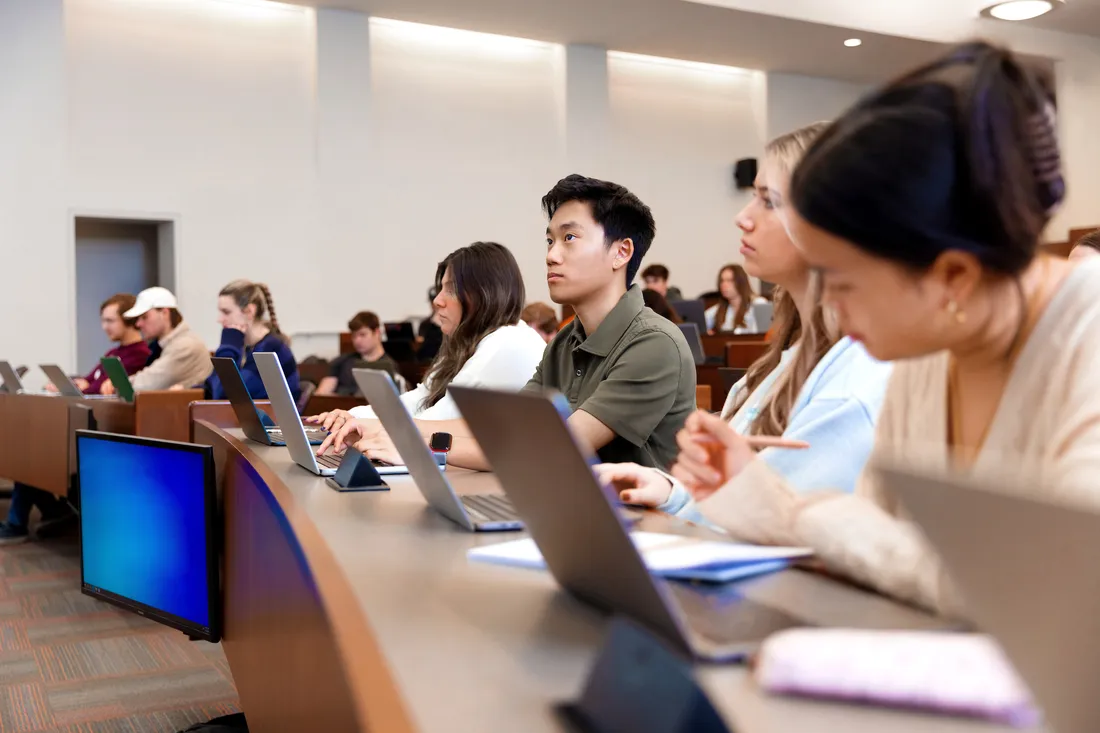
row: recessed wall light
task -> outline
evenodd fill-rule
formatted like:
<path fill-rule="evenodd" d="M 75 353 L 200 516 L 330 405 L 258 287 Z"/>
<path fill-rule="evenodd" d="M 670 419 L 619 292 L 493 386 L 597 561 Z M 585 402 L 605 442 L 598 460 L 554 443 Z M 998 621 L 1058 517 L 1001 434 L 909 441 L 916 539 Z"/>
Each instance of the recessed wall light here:
<path fill-rule="evenodd" d="M 980 12 L 984 16 L 991 17 L 996 19 L 1010 21 L 1021 21 L 1028 20 L 1042 16 L 1054 10 L 1059 6 L 1064 4 L 1064 0 L 1006 0 L 986 7 Z"/>
<path fill-rule="evenodd" d="M 851 48 L 857 47 L 862 44 L 862 40 L 858 38 L 851 38 L 844 41 L 844 46 Z"/>

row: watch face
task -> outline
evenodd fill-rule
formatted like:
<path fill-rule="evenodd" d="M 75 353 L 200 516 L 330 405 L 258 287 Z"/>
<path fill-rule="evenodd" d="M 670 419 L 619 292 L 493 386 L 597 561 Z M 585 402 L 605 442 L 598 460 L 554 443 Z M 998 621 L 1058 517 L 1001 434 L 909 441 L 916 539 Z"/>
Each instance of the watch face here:
<path fill-rule="evenodd" d="M 448 433 L 433 433 L 430 440 L 430 448 L 436 452 L 447 452 L 451 449 L 452 441 L 452 436 Z"/>

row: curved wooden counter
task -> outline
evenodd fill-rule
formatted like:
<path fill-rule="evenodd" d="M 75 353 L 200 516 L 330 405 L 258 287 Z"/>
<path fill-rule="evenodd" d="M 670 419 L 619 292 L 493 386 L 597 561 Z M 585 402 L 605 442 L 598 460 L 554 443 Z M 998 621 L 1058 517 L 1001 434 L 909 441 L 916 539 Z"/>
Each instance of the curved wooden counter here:
<path fill-rule="evenodd" d="M 198 421 L 195 440 L 215 446 L 225 507 L 224 646 L 252 733 L 326 732 L 533 733 L 566 731 L 552 706 L 577 694 L 606 631 L 606 617 L 560 592 L 547 573 L 467 563 L 465 551 L 478 544 L 511 540 L 517 533 L 470 535 L 428 508 L 409 477 L 390 477 L 391 492 L 339 493 L 292 462 L 286 450 L 245 442 L 239 433 Z M 761 696 L 741 666 L 700 666 L 698 676 L 732 729 L 740 733 L 880 733 L 991 733 L 1000 727 L 939 717 Z M 918 612 L 817 575 L 792 570 L 741 584 L 747 597 L 821 624 L 921 623 Z M 493 476 L 455 471 L 450 476 L 458 491 L 488 490 Z"/>

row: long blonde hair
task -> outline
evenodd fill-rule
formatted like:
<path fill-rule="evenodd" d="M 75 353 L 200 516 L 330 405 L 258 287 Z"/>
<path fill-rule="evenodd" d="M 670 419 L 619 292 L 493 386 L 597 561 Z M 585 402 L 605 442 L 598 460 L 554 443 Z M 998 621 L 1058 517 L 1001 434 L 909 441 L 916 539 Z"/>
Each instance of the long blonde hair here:
<path fill-rule="evenodd" d="M 827 325 L 824 312 L 820 302 L 821 290 L 820 278 L 812 273 L 808 296 L 815 305 L 809 324 L 803 324 L 793 297 L 781 288 L 777 288 L 774 295 L 775 307 L 772 330 L 773 336 L 764 355 L 750 366 L 745 383 L 734 403 L 721 416 L 728 421 L 743 405 L 751 394 L 780 364 L 783 352 L 798 342 L 799 348 L 793 362 L 778 379 L 769 396 L 750 426 L 749 433 L 753 435 L 780 436 L 784 433 L 800 391 L 814 368 L 838 340 L 838 334 Z M 801 158 L 817 136 L 827 128 L 829 123 L 817 122 L 772 140 L 765 148 L 765 166 L 789 178 Z"/>
<path fill-rule="evenodd" d="M 253 282 L 245 279 L 238 279 L 229 283 L 220 291 L 218 295 L 230 297 L 243 311 L 249 304 L 255 305 L 255 318 L 266 323 L 273 334 L 285 343 L 289 344 L 289 338 L 281 331 L 275 311 L 273 300 L 270 290 L 266 284 Z"/>

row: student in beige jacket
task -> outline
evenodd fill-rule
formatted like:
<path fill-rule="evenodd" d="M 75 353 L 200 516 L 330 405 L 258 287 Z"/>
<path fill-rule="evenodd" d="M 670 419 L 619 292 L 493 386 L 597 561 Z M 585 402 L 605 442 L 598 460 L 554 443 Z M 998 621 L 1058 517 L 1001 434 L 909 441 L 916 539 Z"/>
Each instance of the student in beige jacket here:
<path fill-rule="evenodd" d="M 135 391 L 168 389 L 176 385 L 201 385 L 213 370 L 209 351 L 201 339 L 192 331 L 179 312 L 175 296 L 163 287 L 152 287 L 139 293 L 135 306 L 125 313 L 124 317 L 135 320 L 143 336 L 150 341 L 152 356 L 146 367 L 130 377 Z M 114 392 L 109 380 L 104 387 L 105 395 Z"/>
<path fill-rule="evenodd" d="M 878 359 L 897 361 L 878 424 L 871 460 L 853 494 L 799 494 L 718 417 L 695 413 L 677 439 L 683 451 L 673 473 L 692 493 L 703 516 L 747 541 L 811 546 L 832 570 L 898 598 L 949 615 L 966 616 L 966 609 L 938 559 L 872 469 L 877 459 L 993 476 L 1008 460 L 1040 475 L 1040 485 L 1100 507 L 1100 397 L 1096 388 L 1100 357 L 1100 262 L 1071 263 L 1038 253 L 1039 235 L 1064 195 L 1050 86 L 1009 52 L 979 42 L 963 46 L 862 100 L 818 139 L 794 174 L 786 215 L 792 235 L 808 261 L 824 275 L 826 302 L 834 308 L 841 327 Z M 721 460 L 711 464 L 705 442 L 722 443 Z"/>

